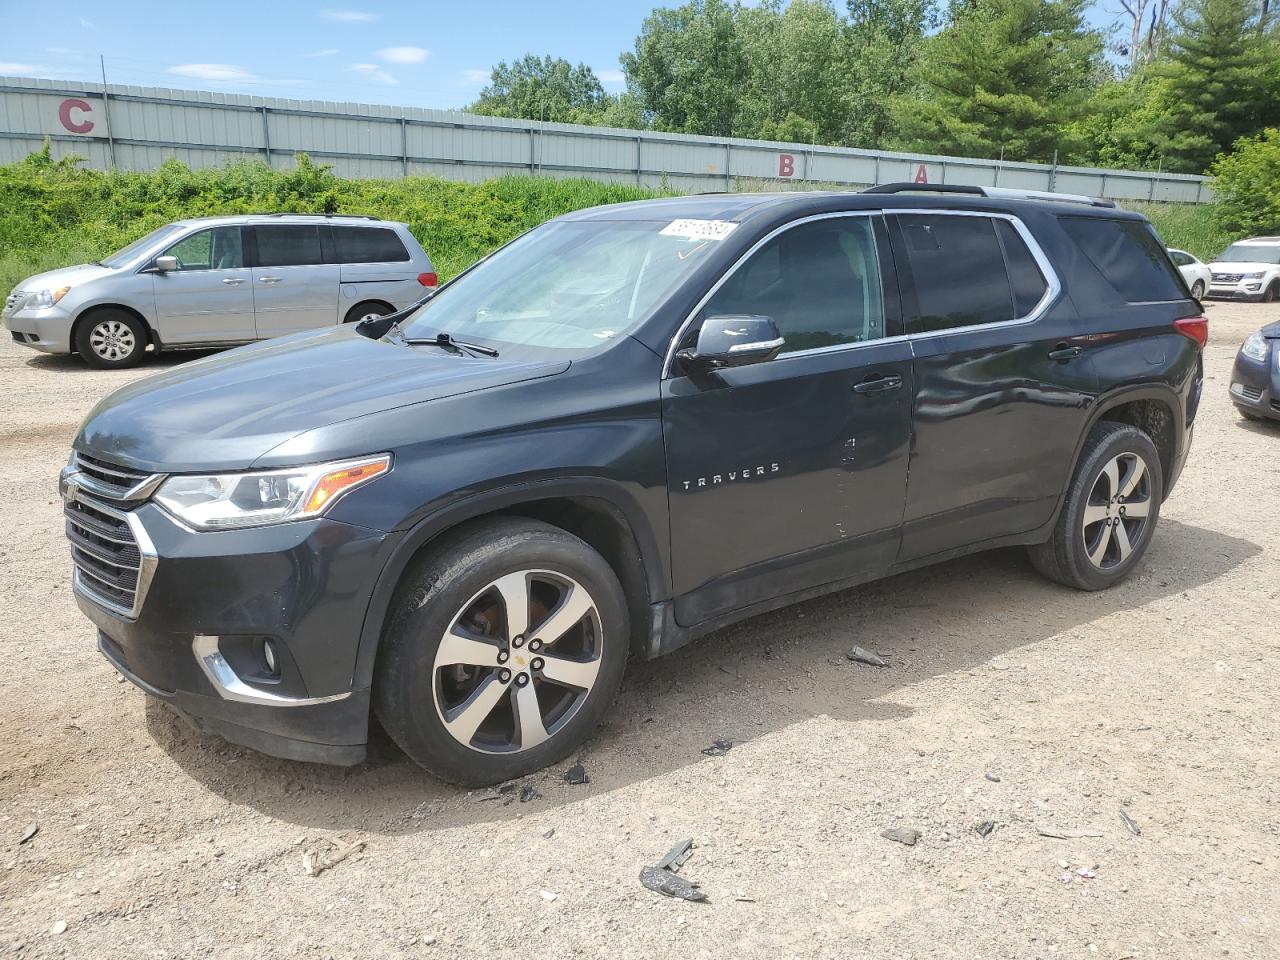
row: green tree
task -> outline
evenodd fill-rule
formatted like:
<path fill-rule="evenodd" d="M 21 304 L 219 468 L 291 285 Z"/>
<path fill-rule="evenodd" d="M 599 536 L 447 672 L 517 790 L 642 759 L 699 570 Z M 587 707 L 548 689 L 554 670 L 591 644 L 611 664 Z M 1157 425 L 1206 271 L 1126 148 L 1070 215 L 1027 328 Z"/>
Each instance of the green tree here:
<path fill-rule="evenodd" d="M 1265 126 L 1280 124 L 1280 43 L 1256 0 L 1185 0 L 1173 13 L 1173 32 L 1169 39 L 1169 61 L 1153 66 L 1152 73 L 1163 80 L 1160 116 L 1153 121 L 1149 133 L 1154 149 L 1166 158 L 1165 167 L 1191 172 L 1204 172 L 1219 153 L 1227 152 L 1239 137 L 1259 132 Z"/>
<path fill-rule="evenodd" d="M 694 0 L 674 9 L 655 9 L 645 20 L 633 50 L 622 54 L 620 59 L 628 85 L 657 129 L 725 137 L 737 133 L 742 91 L 748 79 L 748 63 L 737 21 L 738 9 L 721 0 Z"/>
<path fill-rule="evenodd" d="M 1019 160 L 1047 160 L 1058 145 L 1065 125 L 1083 112 L 1084 99 L 1101 78 L 1103 37 L 1084 23 L 1087 0 L 953 0 L 945 28 L 927 41 L 912 74 L 916 88 L 893 98 L 891 110 L 901 146 L 911 150 Z"/>
<path fill-rule="evenodd" d="M 1210 170 L 1214 177 L 1215 218 L 1222 228 L 1246 234 L 1280 233 L 1280 129 L 1270 128 L 1255 137 L 1243 138 L 1235 143 L 1231 153 L 1219 156 Z"/>
<path fill-rule="evenodd" d="M 892 98 L 906 90 L 923 46 L 926 33 L 938 26 L 938 11 L 934 0 L 848 0 L 847 51 L 851 106 L 844 142 L 852 146 L 879 148 L 895 132 L 890 109 Z"/>
<path fill-rule="evenodd" d="M 572 65 L 564 59 L 528 54 L 511 64 L 502 61 L 492 70 L 490 82 L 481 92 L 477 101 L 467 108 L 470 112 L 496 116 L 574 123 L 591 122 L 609 105 L 610 100 L 594 72 L 584 64 Z"/>

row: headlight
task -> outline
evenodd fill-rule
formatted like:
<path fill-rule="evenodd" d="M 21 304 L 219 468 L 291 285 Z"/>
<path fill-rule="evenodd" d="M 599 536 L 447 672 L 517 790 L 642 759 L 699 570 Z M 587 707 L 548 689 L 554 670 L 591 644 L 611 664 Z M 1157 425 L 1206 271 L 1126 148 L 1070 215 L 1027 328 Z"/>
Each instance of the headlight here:
<path fill-rule="evenodd" d="M 1248 280 L 1254 280 L 1261 279 L 1265 274 L 1264 270 L 1255 272 L 1246 273 L 1242 274 L 1242 278 Z"/>
<path fill-rule="evenodd" d="M 53 290 L 44 290 L 38 291 L 32 295 L 28 302 L 27 306 L 34 308 L 45 308 L 50 307 L 58 303 L 70 290 L 70 286 L 66 286 Z"/>
<path fill-rule="evenodd" d="M 162 507 L 189 526 L 202 530 L 209 530 L 258 526 L 319 516 L 345 494 L 387 472 L 391 461 L 390 455 L 385 454 L 366 458 L 285 469 L 195 476 L 173 476 L 162 484 L 155 498 Z"/>
<path fill-rule="evenodd" d="M 1256 361 L 1265 361 L 1267 354 L 1267 342 L 1260 332 L 1256 332 L 1245 340 L 1239 351 L 1245 356 Z"/>

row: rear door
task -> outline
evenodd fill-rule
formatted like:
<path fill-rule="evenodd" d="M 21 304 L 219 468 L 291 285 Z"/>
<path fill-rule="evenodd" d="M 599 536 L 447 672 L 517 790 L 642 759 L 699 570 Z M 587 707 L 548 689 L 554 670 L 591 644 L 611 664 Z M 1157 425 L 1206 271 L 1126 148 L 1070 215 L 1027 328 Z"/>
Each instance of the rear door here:
<path fill-rule="evenodd" d="M 702 320 L 711 315 L 763 315 L 772 316 L 787 344 L 778 358 L 749 366 L 697 373 L 684 370 L 677 359 L 661 389 L 669 484 L 671 536 L 677 620 L 687 626 L 776 597 L 841 580 L 874 578 L 889 568 L 897 552 L 906 478 L 912 389 L 910 347 L 901 333 L 896 290 L 884 284 L 878 261 L 888 254 L 883 222 L 877 214 L 814 217 L 782 229 L 730 272 L 696 315 L 680 346 L 695 341 Z"/>
<path fill-rule="evenodd" d="M 1003 536 L 1027 532 L 1050 520 L 1072 466 L 1075 443 L 1098 385 L 1088 345 L 1069 298 L 1060 295 L 1060 283 L 1026 227 L 1012 216 L 935 210 L 899 214 L 889 219 L 905 314 L 915 357 L 914 439 L 904 520 L 901 559 L 907 561 Z"/>
<path fill-rule="evenodd" d="M 407 306 L 424 293 L 423 286 L 418 279 L 419 270 L 400 236 L 390 227 L 334 224 L 331 228 L 334 258 L 341 266 L 342 298 L 343 312 L 359 303 L 373 300 L 386 302 L 397 308 Z"/>
<path fill-rule="evenodd" d="M 219 343 L 251 341 L 255 336 L 254 296 L 250 270 L 245 264 L 241 226 L 230 225 L 210 228 L 190 234 L 163 251 L 162 256 L 174 256 L 178 261 L 178 270 L 152 274 L 158 331 L 163 344 Z"/>
<path fill-rule="evenodd" d="M 248 228 L 253 234 L 255 248 L 252 273 L 257 337 L 263 339 L 284 335 L 311 328 L 334 325 L 339 321 L 338 312 L 340 269 L 339 264 L 326 261 L 325 249 L 329 242 L 328 224 L 261 224 Z"/>

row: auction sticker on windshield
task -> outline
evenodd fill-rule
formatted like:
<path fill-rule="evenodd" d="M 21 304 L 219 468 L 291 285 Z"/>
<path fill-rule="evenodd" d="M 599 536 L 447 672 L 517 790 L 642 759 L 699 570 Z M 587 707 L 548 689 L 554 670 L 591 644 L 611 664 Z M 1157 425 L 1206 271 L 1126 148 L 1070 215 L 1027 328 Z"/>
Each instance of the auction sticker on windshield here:
<path fill-rule="evenodd" d="M 670 223 L 660 231 L 661 235 L 678 237 L 694 241 L 712 240 L 717 241 L 724 239 L 736 228 L 737 224 L 733 222 L 717 220 L 689 219 L 677 219 Z"/>

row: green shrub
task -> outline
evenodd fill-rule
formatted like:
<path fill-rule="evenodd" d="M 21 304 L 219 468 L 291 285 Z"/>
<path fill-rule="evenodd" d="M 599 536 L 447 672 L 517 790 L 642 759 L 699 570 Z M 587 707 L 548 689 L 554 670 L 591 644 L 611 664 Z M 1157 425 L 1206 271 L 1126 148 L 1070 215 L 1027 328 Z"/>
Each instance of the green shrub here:
<path fill-rule="evenodd" d="M 1215 257 L 1232 241 L 1241 237 L 1240 232 L 1226 229 L 1217 221 L 1215 205 L 1126 203 L 1126 207 L 1136 210 L 1149 218 L 1163 241 L 1170 247 L 1186 250 L 1207 262 Z"/>
<path fill-rule="evenodd" d="M 1217 212 L 1216 219 L 1223 229 L 1245 235 L 1280 233 L 1280 129 L 1268 128 L 1257 136 L 1240 138 L 1229 155 L 1219 155 L 1212 168 Z"/>

